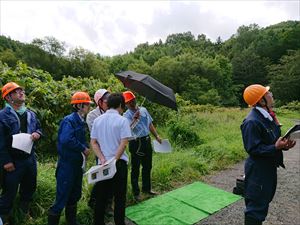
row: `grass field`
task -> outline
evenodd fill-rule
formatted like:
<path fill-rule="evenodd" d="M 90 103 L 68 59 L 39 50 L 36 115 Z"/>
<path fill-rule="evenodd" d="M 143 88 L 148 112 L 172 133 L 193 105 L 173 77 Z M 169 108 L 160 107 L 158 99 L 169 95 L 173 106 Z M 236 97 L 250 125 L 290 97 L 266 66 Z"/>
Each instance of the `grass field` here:
<path fill-rule="evenodd" d="M 168 154 L 154 153 L 153 163 L 152 178 L 153 189 L 160 193 L 166 192 L 195 181 L 201 181 L 203 177 L 215 171 L 224 169 L 230 165 L 243 160 L 246 156 L 242 143 L 240 129 L 240 124 L 250 109 L 224 108 L 187 107 L 177 114 L 172 116 L 166 126 L 162 127 L 156 125 L 161 137 L 168 138 L 172 141 L 173 152 Z M 38 167 L 38 186 L 32 206 L 32 216 L 22 215 L 20 211 L 15 207 L 13 213 L 15 224 L 34 225 L 38 225 L 47 224 L 47 211 L 53 202 L 55 197 L 55 170 L 56 158 L 49 158 L 40 156 Z M 79 203 L 78 219 L 83 224 L 87 225 L 92 224 L 92 212 L 87 205 L 91 188 L 87 183 L 86 176 L 84 179 L 82 198 Z M 291 111 L 284 109 L 279 109 L 277 114 L 279 121 L 283 124 L 282 131 L 284 132 L 293 124 L 295 120 L 300 118 L 300 113 Z M 134 204 L 130 184 L 130 176 L 128 182 L 127 205 Z M 94 157 L 89 157 L 88 168 L 94 164 Z M 65 224 L 64 215 L 61 218 L 61 224 Z M 16 199 L 16 206 L 18 199 Z"/>

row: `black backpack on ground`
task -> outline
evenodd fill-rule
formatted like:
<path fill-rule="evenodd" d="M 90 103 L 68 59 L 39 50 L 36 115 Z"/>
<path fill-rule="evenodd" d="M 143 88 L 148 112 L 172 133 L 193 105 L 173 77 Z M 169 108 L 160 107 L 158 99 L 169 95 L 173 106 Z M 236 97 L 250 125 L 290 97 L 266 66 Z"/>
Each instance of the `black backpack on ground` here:
<path fill-rule="evenodd" d="M 236 181 L 236 185 L 233 189 L 233 192 L 234 194 L 244 196 L 244 176 L 237 178 Z"/>

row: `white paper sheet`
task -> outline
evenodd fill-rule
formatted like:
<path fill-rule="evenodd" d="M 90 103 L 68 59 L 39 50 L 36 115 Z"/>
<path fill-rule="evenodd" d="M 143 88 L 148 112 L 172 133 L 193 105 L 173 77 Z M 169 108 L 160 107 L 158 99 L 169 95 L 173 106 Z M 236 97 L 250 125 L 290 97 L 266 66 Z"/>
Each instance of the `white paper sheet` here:
<path fill-rule="evenodd" d="M 32 149 L 33 143 L 31 136 L 31 134 L 25 133 L 21 133 L 13 135 L 12 147 L 23 151 L 29 154 L 30 154 Z"/>
<path fill-rule="evenodd" d="M 172 148 L 170 142 L 169 143 L 168 139 L 162 139 L 162 143 L 160 144 L 158 141 L 154 140 L 153 141 L 153 147 L 155 152 L 163 153 L 167 153 L 172 152 Z"/>

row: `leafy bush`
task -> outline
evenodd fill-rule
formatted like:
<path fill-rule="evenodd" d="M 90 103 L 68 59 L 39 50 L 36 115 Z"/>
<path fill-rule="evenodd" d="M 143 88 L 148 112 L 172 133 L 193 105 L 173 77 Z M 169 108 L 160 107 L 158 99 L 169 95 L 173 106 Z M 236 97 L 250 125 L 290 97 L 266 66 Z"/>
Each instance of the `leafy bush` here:
<path fill-rule="evenodd" d="M 175 119 L 171 119 L 168 123 L 168 134 L 172 142 L 180 146 L 185 147 L 197 145 L 201 143 L 201 141 L 197 133 L 192 129 L 191 128 L 190 124 L 187 123 L 176 118 Z"/>
<path fill-rule="evenodd" d="M 205 160 L 195 157 L 191 148 L 190 151 L 176 151 L 171 154 L 154 154 L 154 163 L 153 170 L 152 174 L 153 186 L 157 190 L 164 191 L 169 190 L 173 188 L 178 186 L 178 184 L 183 183 L 189 183 L 208 173 L 208 168 L 207 163 Z"/>
<path fill-rule="evenodd" d="M 195 104 L 206 104 L 210 103 L 214 105 L 220 105 L 221 98 L 220 97 L 217 90 L 213 88 L 208 80 L 199 76 L 193 75 L 191 75 L 186 79 L 185 84 L 185 91 L 183 91 L 183 94 L 184 98 L 188 99 Z"/>
<path fill-rule="evenodd" d="M 298 101 L 293 101 L 285 105 L 280 107 L 280 109 L 290 110 L 292 111 L 296 111 L 300 112 L 300 102 Z"/>
<path fill-rule="evenodd" d="M 36 112 L 42 126 L 43 132 L 45 136 L 39 144 L 39 151 L 46 152 L 55 152 L 55 149 L 57 137 L 57 132 L 60 120 L 65 116 L 71 112 L 70 99 L 73 93 L 80 90 L 88 92 L 92 98 L 97 89 L 102 88 L 113 89 L 113 91 L 120 91 L 123 85 L 115 78 L 110 78 L 107 83 L 103 83 L 98 79 L 76 77 L 78 78 L 69 77 L 65 77 L 60 81 L 55 81 L 50 74 L 41 70 L 31 68 L 22 63 L 18 63 L 15 69 L 8 68 L 6 65 L 0 64 L 0 71 L 1 75 L 0 82 L 1 87 L 8 82 L 13 81 L 25 87 L 26 95 L 26 106 Z M 3 107 L 4 101 L 1 101 Z"/>

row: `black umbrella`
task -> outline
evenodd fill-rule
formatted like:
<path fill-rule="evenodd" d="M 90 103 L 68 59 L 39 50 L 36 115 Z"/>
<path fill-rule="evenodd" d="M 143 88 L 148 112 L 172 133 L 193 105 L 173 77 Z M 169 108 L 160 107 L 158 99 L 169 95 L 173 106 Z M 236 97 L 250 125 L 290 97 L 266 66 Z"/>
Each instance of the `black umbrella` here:
<path fill-rule="evenodd" d="M 149 100 L 156 103 L 163 105 L 172 109 L 177 110 L 176 99 L 174 93 L 172 89 L 164 85 L 150 76 L 149 75 L 141 74 L 131 71 L 124 71 L 116 74 L 115 75 L 123 84 L 126 87 L 132 90 L 145 97 Z"/>

